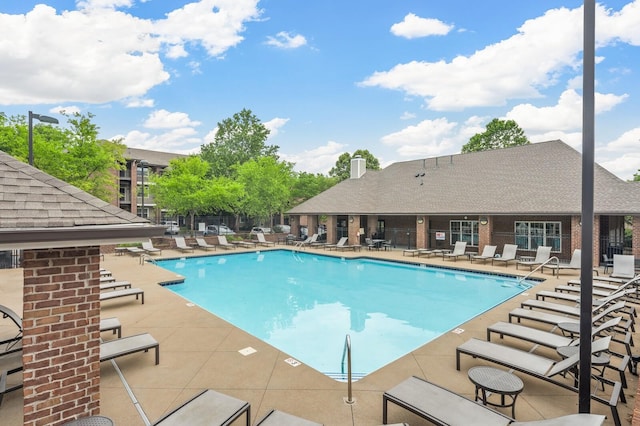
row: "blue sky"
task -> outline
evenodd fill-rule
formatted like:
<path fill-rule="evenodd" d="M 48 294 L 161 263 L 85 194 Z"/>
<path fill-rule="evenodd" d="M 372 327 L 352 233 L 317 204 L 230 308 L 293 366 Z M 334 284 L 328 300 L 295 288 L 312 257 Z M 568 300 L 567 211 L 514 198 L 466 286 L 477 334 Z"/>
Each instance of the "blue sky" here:
<path fill-rule="evenodd" d="M 479 2 L 464 0 L 205 0 L 192 2 L 173 0 L 25 0 L 0 3 L 0 111 L 8 115 L 26 115 L 28 111 L 58 117 L 60 111 L 93 113 L 102 138 L 120 138 L 130 147 L 180 153 L 196 153 L 201 145 L 212 141 L 217 123 L 247 107 L 272 131 L 268 144 L 278 145 L 281 157 L 296 164 L 296 170 L 326 174 L 341 153 L 367 148 L 382 164 L 455 153 L 493 118 L 515 119 L 533 143 L 559 138 L 581 151 L 582 1 L 558 0 L 490 0 Z M 640 166 L 640 0 L 598 2 L 596 25 L 596 161 L 623 179 L 631 179 Z"/>

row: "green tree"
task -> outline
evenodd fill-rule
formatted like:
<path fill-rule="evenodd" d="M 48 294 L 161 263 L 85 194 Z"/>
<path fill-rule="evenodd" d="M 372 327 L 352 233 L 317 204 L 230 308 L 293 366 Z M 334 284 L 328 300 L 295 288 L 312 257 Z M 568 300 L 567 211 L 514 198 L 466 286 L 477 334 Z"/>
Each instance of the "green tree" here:
<path fill-rule="evenodd" d="M 190 217 L 190 229 L 194 229 L 195 216 L 220 211 L 233 211 L 237 209 L 244 194 L 244 189 L 242 184 L 225 177 L 209 177 L 210 165 L 198 156 L 190 156 L 190 157 L 171 160 L 168 167 L 162 175 L 150 175 L 151 184 L 149 190 L 153 196 L 156 203 L 159 208 L 167 209 L 172 215 L 184 215 Z"/>
<path fill-rule="evenodd" d="M 125 146 L 118 141 L 97 140 L 99 126 L 92 122 L 94 115 L 90 113 L 86 115 L 75 113 L 70 116 L 63 113 L 69 125 L 68 129 L 41 123 L 34 123 L 33 131 L 34 166 L 45 172 L 108 202 L 112 200 L 117 192 L 118 181 L 113 177 L 113 171 L 122 169 L 125 161 L 124 156 Z M 0 149 L 25 162 L 28 162 L 28 125 L 24 116 L 0 118 Z"/>
<path fill-rule="evenodd" d="M 335 185 L 338 181 L 338 179 L 333 177 L 329 177 L 319 173 L 318 174 L 314 174 L 306 172 L 300 172 L 295 177 L 291 193 L 291 202 L 289 207 L 293 207 L 321 193 Z"/>
<path fill-rule="evenodd" d="M 250 160 L 237 167 L 237 178 L 244 186 L 246 192 L 242 204 L 242 213 L 262 221 L 268 221 L 270 226 L 274 225 L 272 219 L 274 214 L 282 212 L 287 208 L 291 195 L 291 189 L 293 181 L 292 163 L 277 161 L 273 156 L 267 156 Z"/>
<path fill-rule="evenodd" d="M 634 178 L 633 181 L 640 181 L 640 170 L 638 170 L 638 173 L 634 174 Z"/>
<path fill-rule="evenodd" d="M 329 176 L 337 178 L 340 181 L 350 178 L 351 160 L 357 156 L 363 157 L 366 161 L 366 170 L 379 170 L 381 169 L 379 161 L 376 157 L 367 150 L 358 149 L 351 155 L 348 153 L 344 153 L 340 155 L 334 167 L 329 172 Z"/>
<path fill-rule="evenodd" d="M 476 134 L 470 138 L 469 142 L 462 147 L 462 153 L 482 151 L 502 148 L 529 144 L 530 142 L 527 138 L 524 132 L 514 120 L 502 120 L 495 118 L 487 124 L 485 132 Z"/>
<path fill-rule="evenodd" d="M 250 110 L 245 109 L 217 124 L 217 131 L 213 142 L 201 146 L 201 157 L 211 165 L 211 171 L 214 176 L 231 176 L 234 171 L 234 166 L 240 165 L 252 159 L 257 159 L 264 156 L 272 156 L 277 159 L 277 152 L 279 147 L 274 145 L 270 146 L 266 145 L 266 141 L 270 132 Z"/>

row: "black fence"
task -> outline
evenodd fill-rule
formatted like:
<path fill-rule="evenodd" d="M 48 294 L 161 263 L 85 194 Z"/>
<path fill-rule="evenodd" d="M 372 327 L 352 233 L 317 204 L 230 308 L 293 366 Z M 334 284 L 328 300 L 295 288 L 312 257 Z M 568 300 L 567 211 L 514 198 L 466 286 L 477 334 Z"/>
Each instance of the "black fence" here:
<path fill-rule="evenodd" d="M 22 261 L 22 250 L 10 250 L 8 251 L 0 251 L 0 269 L 5 269 L 20 268 Z"/>

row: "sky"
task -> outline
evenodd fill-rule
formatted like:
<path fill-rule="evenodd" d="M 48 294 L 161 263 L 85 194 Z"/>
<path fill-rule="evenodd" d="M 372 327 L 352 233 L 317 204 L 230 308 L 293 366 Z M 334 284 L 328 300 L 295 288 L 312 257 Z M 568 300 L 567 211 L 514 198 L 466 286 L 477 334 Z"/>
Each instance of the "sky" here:
<path fill-rule="evenodd" d="M 532 143 L 560 139 L 581 152 L 582 148 L 582 0 L 445 0 L 80 0 L 0 1 L 0 111 L 10 116 L 34 113 L 56 117 L 64 127 L 67 119 L 60 112 L 91 114 L 102 139 L 121 139 L 128 147 L 185 154 L 198 153 L 202 145 L 213 142 L 217 124 L 243 109 L 250 109 L 271 132 L 266 144 L 278 146 L 281 159 L 295 163 L 295 171 L 327 174 L 341 154 L 365 148 L 385 166 L 395 162 L 455 154 L 494 118 L 515 120 Z M 607 0 L 596 4 L 595 161 L 626 181 L 640 170 L 640 1 Z"/>

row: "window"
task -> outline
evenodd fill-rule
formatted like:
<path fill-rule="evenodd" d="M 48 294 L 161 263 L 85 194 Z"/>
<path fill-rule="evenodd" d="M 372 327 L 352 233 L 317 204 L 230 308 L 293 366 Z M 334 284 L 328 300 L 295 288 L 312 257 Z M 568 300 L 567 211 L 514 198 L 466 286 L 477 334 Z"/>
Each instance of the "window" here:
<path fill-rule="evenodd" d="M 553 251 L 557 252 L 561 251 L 561 222 L 515 222 L 515 244 L 517 244 L 519 249 L 526 250 L 536 250 L 540 246 L 551 246 Z"/>
<path fill-rule="evenodd" d="M 464 220 L 460 221 L 454 220 L 450 222 L 450 243 L 453 245 L 457 241 L 462 241 L 467 242 L 467 245 L 472 246 L 477 246 L 479 241 L 478 230 L 478 221 L 470 221 Z"/>

